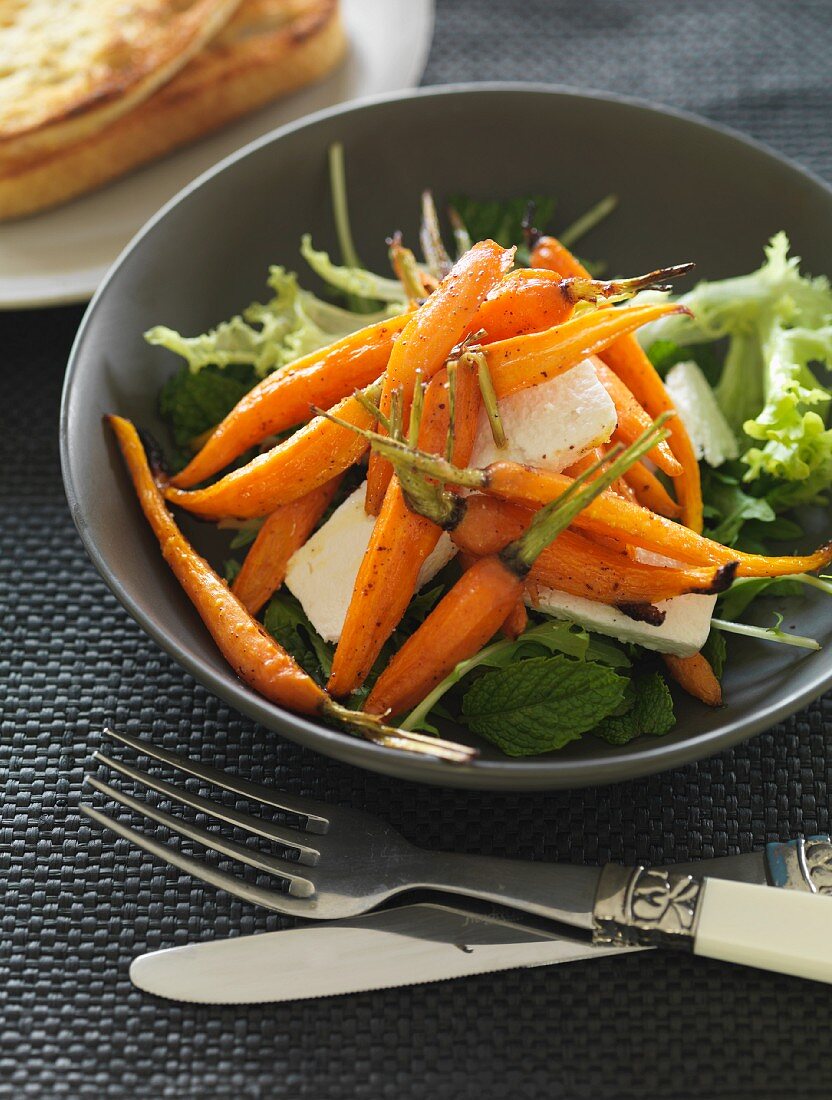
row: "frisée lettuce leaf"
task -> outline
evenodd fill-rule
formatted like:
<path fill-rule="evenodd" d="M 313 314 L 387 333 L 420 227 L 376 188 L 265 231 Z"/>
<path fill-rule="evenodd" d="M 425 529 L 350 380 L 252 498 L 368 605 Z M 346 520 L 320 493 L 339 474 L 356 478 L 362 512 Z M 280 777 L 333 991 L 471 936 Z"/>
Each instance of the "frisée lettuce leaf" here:
<path fill-rule="evenodd" d="M 744 482 L 764 482 L 768 502 L 776 512 L 804 503 L 822 502 L 832 482 L 832 431 L 827 425 L 832 390 L 818 379 L 813 366 L 832 364 L 832 290 L 826 277 L 810 278 L 799 273 L 800 258 L 789 255 L 789 239 L 781 231 L 767 245 L 763 266 L 749 275 L 713 282 L 702 282 L 678 300 L 692 311 L 693 316 L 673 316 L 651 326 L 645 338 L 671 341 L 682 347 L 728 338 L 729 343 L 723 371 L 715 390 L 717 404 L 737 436 L 745 469 Z"/>
<path fill-rule="evenodd" d="M 210 366 L 222 368 L 232 365 L 249 365 L 259 378 L 390 314 L 386 307 L 376 314 L 356 313 L 324 301 L 299 286 L 296 275 L 279 266 L 272 266 L 267 283 L 274 294 L 266 303 L 253 302 L 240 314 L 201 335 L 188 337 L 167 326 L 156 326 L 145 332 L 145 338 L 151 345 L 164 347 L 182 357 L 193 375 Z"/>

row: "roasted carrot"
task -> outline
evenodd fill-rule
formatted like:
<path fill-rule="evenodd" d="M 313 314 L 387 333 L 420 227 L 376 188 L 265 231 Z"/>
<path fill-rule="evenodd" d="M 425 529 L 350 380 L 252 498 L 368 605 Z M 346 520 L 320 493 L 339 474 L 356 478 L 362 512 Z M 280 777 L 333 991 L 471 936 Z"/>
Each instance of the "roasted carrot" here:
<path fill-rule="evenodd" d="M 675 407 L 648 357 L 634 336 L 629 336 L 608 346 L 600 356 L 627 386 L 639 404 L 653 417 Z M 683 523 L 697 533 L 701 533 L 703 525 L 701 482 L 698 462 L 689 436 L 681 420 L 677 417 L 668 443 L 683 469 L 675 479 L 676 493 L 681 507 Z"/>
<path fill-rule="evenodd" d="M 826 544 L 812 554 L 801 556 L 767 556 L 744 553 L 717 543 L 680 524 L 607 492 L 590 504 L 574 521 L 579 528 L 605 536 L 609 535 L 676 560 L 696 565 L 723 565 L 738 561 L 737 576 L 776 576 L 812 571 L 832 563 L 832 543 Z M 545 505 L 565 491 L 573 481 L 564 475 L 501 461 L 481 471 L 443 471 L 442 477 L 451 483 L 458 477 L 457 483 L 482 490 L 505 499 L 533 506 Z"/>
<path fill-rule="evenodd" d="M 540 331 L 567 320 L 574 310 L 575 300 L 570 297 L 567 288 L 569 284 L 554 272 L 520 268 L 509 273 L 489 294 L 479 307 L 468 327 L 470 332 L 484 331 L 484 340 L 490 342 Z"/>
<path fill-rule="evenodd" d="M 721 706 L 723 700 L 721 685 L 708 661 L 701 652 L 688 657 L 680 657 L 669 654 L 663 654 L 663 659 L 670 674 L 688 694 L 713 707 Z"/>
<path fill-rule="evenodd" d="M 154 479 L 139 435 L 131 421 L 111 415 L 107 420 L 114 431 L 134 485 L 143 511 L 157 538 L 164 558 L 201 617 L 221 652 L 240 679 L 271 701 L 304 714 L 322 713 L 326 694 L 249 613 L 224 582 L 184 538 L 167 509 Z"/>
<path fill-rule="evenodd" d="M 305 542 L 331 502 L 341 480 L 340 475 L 304 496 L 279 507 L 267 517 L 246 555 L 241 568 L 231 586 L 232 591 L 251 614 L 256 615 L 283 582 L 289 559 Z"/>
<path fill-rule="evenodd" d="M 666 517 L 677 520 L 681 518 L 681 508 L 669 494 L 662 483 L 644 463 L 635 463 L 627 472 L 623 480 L 631 489 L 637 502 L 647 508 Z M 617 438 L 614 433 L 613 442 Z"/>
<path fill-rule="evenodd" d="M 515 640 L 524 632 L 528 624 L 528 614 L 522 599 L 517 602 L 512 610 L 506 618 L 501 626 L 501 632 L 510 639 Z"/>
<path fill-rule="evenodd" d="M 364 708 L 369 714 L 398 715 L 413 707 L 462 660 L 471 656 L 490 640 L 513 610 L 523 593 L 523 579 L 499 557 L 481 558 L 461 577 L 392 659 L 373 687 Z"/>
<path fill-rule="evenodd" d="M 589 273 L 582 263 L 556 238 L 545 235 L 539 238 L 532 250 L 530 260 L 531 267 L 551 270 L 564 277 L 581 278 L 590 278 Z"/>
<path fill-rule="evenodd" d="M 528 624 L 528 614 L 522 597 L 517 602 L 502 624 L 500 630 L 505 637 L 515 640 L 523 633 Z M 463 570 L 468 570 L 477 562 L 478 556 L 463 550 L 458 551 L 457 560 Z"/>
<path fill-rule="evenodd" d="M 484 241 L 476 244 L 460 258 L 435 291 L 409 319 L 407 324 L 393 347 L 385 375 L 380 404 L 382 415 L 389 415 L 393 391 L 400 388 L 405 415 L 409 409 L 418 369 L 426 381 L 441 369 L 454 348 L 465 334 L 481 303 L 510 267 L 513 259 L 513 250 L 505 250 L 492 241 Z M 369 514 L 378 514 L 393 469 L 379 455 L 373 454 L 370 459 L 367 487 L 366 509 Z"/>
<path fill-rule="evenodd" d="M 658 374 L 636 338 L 630 334 L 622 337 L 604 349 L 601 357 L 628 388 L 638 403 L 652 418 L 673 409 L 673 404 Z M 682 509 L 682 517 L 685 524 L 698 533 L 702 531 L 703 522 L 700 472 L 693 446 L 683 423 L 677 418 L 668 444 L 683 469 L 677 479 L 677 493 Z M 537 243 L 531 254 L 531 266 L 550 269 L 564 276 L 587 278 L 589 274 L 580 262 L 555 238 L 544 236 Z"/>
<path fill-rule="evenodd" d="M 501 626 L 521 597 L 528 572 L 543 549 L 557 537 L 583 508 L 621 474 L 630 462 L 644 454 L 661 433 L 652 429 L 632 447 L 611 463 L 605 472 L 538 512 L 523 535 L 503 548 L 499 554 L 480 558 L 456 583 L 394 656 L 375 684 L 364 707 L 369 713 L 397 715 L 414 706 L 460 662 L 478 651 Z"/>
<path fill-rule="evenodd" d="M 442 527 L 409 508 L 399 480 L 395 476 L 389 484 L 355 583 L 340 640 L 335 652 L 328 689 L 335 697 L 346 696 L 362 684 L 383 646 L 403 616 L 415 591 L 420 570 L 441 537 Z M 461 362 L 456 373 L 455 404 L 454 461 L 463 466 L 471 456 L 479 410 L 479 391 L 474 371 Z M 432 379 L 426 390 L 419 434 L 419 445 L 429 452 L 442 452 L 449 428 L 449 399 L 447 371 L 443 370 Z"/>
<path fill-rule="evenodd" d="M 387 365 L 394 339 L 408 322 L 407 314 L 366 327 L 267 376 L 245 395 L 209 436 L 203 447 L 185 468 L 171 480 L 177 488 L 189 488 L 207 479 L 254 445 L 265 438 L 308 420 L 310 405 L 330 407 L 357 388 L 367 386 L 380 377 Z"/>
<path fill-rule="evenodd" d="M 658 304 L 624 309 L 603 309 L 581 315 L 544 331 L 484 345 L 481 350 L 487 361 L 496 394 L 499 398 L 554 378 L 588 357 L 600 352 L 624 333 L 631 333 L 646 323 L 674 313 L 686 312 L 684 307 L 671 304 Z"/>
<path fill-rule="evenodd" d="M 607 391 L 615 406 L 618 420 L 617 427 L 618 438 L 627 443 L 638 437 L 652 421 L 652 417 L 640 406 L 624 383 L 605 363 L 596 357 L 593 363 L 598 379 Z M 653 453 L 647 456 L 662 472 L 672 477 L 678 476 L 683 469 L 665 441 L 655 448 Z"/>
<path fill-rule="evenodd" d="M 341 473 L 358 460 L 367 448 L 359 435 L 319 415 L 282 443 L 206 488 L 188 491 L 169 486 L 163 491 L 166 499 L 203 518 L 218 519 L 225 517 L 252 518 L 267 515 L 279 506 L 303 497 Z M 342 400 L 335 410 L 342 421 L 364 428 L 369 427 L 374 419 L 356 395 Z"/>
<path fill-rule="evenodd" d="M 598 544 L 570 529 L 564 531 L 540 553 L 528 576 L 531 582 L 606 604 L 651 604 L 684 594 L 715 594 L 729 587 L 735 572 L 733 565 L 719 566 L 665 568 L 631 561 L 625 552 L 613 550 Z M 453 542 L 464 551 L 479 556 L 497 553 L 526 530 L 534 514 L 529 509 L 475 493 L 467 499 L 464 514 L 452 534 Z"/>
<path fill-rule="evenodd" d="M 362 736 L 380 745 L 433 756 L 453 762 L 469 761 L 477 751 L 447 741 L 387 727 L 363 712 L 349 711 L 331 699 L 246 609 L 224 582 L 183 536 L 166 507 L 138 433 L 131 421 L 115 416 L 105 417 L 115 434 L 144 513 L 158 541 L 164 558 L 202 619 L 220 651 L 242 681 L 274 703 L 300 713 L 335 719 Z"/>
<path fill-rule="evenodd" d="M 726 565 L 737 561 L 737 576 L 778 576 L 812 571 L 832 563 L 832 541 L 811 554 L 802 556 L 762 556 L 731 549 L 700 535 L 688 528 L 606 490 L 587 504 L 575 518 L 575 525 L 582 530 L 658 553 L 672 560 L 697 565 Z M 442 459 L 364 429 L 362 435 L 401 470 L 405 468 L 447 485 L 473 489 L 533 508 L 549 505 L 565 493 L 574 491 L 578 482 L 593 477 L 591 469 L 575 480 L 564 474 L 504 461 L 495 463 L 483 469 L 458 469 Z M 441 522 L 445 523 L 459 511 L 459 505 L 444 501 Z M 673 414 L 668 413 L 657 419 L 657 425 Z M 592 483 L 597 487 L 600 477 Z"/>
<path fill-rule="evenodd" d="M 601 281 L 583 277 L 563 278 L 556 272 L 540 268 L 520 268 L 507 274 L 481 304 L 469 327 L 471 333 L 483 331 L 482 342 L 487 343 L 541 331 L 569 320 L 578 301 L 593 301 L 630 295 L 663 279 L 678 273 L 678 269 L 665 269 L 634 278 L 622 280 Z"/>

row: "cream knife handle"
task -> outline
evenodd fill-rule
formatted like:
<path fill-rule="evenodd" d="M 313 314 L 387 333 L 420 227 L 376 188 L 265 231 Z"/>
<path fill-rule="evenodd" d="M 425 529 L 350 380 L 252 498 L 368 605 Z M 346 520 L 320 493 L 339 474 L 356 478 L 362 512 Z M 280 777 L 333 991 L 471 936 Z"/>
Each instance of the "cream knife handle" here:
<path fill-rule="evenodd" d="M 699 898 L 693 948 L 694 954 L 832 984 L 832 899 L 811 893 L 777 889 L 726 880 L 705 879 Z"/>

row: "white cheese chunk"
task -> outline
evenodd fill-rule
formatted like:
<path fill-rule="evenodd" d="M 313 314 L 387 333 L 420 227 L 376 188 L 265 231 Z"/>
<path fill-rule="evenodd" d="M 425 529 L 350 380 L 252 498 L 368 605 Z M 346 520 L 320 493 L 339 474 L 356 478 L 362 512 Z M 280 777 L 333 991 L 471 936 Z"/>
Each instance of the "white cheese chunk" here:
<path fill-rule="evenodd" d="M 716 596 L 688 594 L 675 597 L 655 604 L 667 614 L 662 625 L 656 626 L 634 620 L 615 607 L 547 588 L 540 587 L 534 604 L 528 597 L 527 604 L 552 617 L 574 621 L 589 630 L 658 651 L 674 654 L 681 657 L 690 656 L 699 651 L 708 637 Z"/>
<path fill-rule="evenodd" d="M 665 380 L 665 386 L 688 432 L 697 458 L 703 458 L 711 467 L 717 467 L 729 459 L 737 459 L 739 452 L 738 441 L 718 403 L 716 395 L 698 365 L 691 360 L 675 364 L 668 373 Z"/>
<path fill-rule="evenodd" d="M 507 448 L 501 451 L 495 446 L 486 413 L 481 409 L 479 427 L 470 465 L 481 468 L 499 459 L 510 460 L 558 472 L 569 466 L 595 447 L 609 440 L 617 424 L 616 409 L 604 386 L 599 382 L 592 361 L 585 360 L 554 379 L 517 392 L 499 401 L 499 411 L 507 439 Z"/>
<path fill-rule="evenodd" d="M 363 484 L 341 504 L 327 521 L 289 560 L 286 575 L 286 585 L 300 602 L 313 627 L 326 641 L 337 642 L 340 638 L 357 575 L 375 524 L 375 517 L 367 515 L 364 509 L 365 487 Z M 454 555 L 455 549 L 448 535 L 443 534 L 434 550 L 422 566 L 418 582 L 420 588 L 435 576 Z"/>

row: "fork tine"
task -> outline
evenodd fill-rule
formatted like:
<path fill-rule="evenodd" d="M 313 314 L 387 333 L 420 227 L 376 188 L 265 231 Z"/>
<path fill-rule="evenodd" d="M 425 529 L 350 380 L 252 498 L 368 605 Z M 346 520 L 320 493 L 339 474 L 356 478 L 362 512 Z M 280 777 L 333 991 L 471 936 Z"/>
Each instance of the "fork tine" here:
<path fill-rule="evenodd" d="M 319 804 L 276 791 L 263 785 L 254 783 L 232 776 L 209 765 L 185 758 L 140 739 L 105 728 L 103 734 L 132 748 L 137 752 L 152 757 L 192 776 L 236 794 L 306 818 L 305 831 L 322 834 L 328 831 L 329 819 L 316 812 L 309 812 L 312 805 L 317 810 L 322 808 Z"/>
<path fill-rule="evenodd" d="M 94 751 L 93 758 L 113 770 L 180 803 L 201 811 L 213 817 L 251 833 L 261 836 L 299 853 L 298 863 L 313 866 L 319 861 L 320 851 L 302 843 L 297 837 L 304 834 L 289 827 L 283 830 L 258 817 L 220 805 L 198 794 L 187 791 L 151 774 L 113 759 L 98 751 Z"/>
<path fill-rule="evenodd" d="M 297 874 L 293 869 L 296 865 L 288 861 L 257 852 L 171 815 L 136 799 L 92 776 L 87 776 L 86 781 L 91 787 L 138 814 L 162 824 L 175 834 L 185 836 L 210 849 L 287 880 L 289 884 L 289 892 L 293 897 L 308 898 L 316 892 L 313 882 Z"/>
<path fill-rule="evenodd" d="M 147 835 L 129 827 L 88 805 L 81 802 L 79 809 L 103 828 L 113 832 L 165 863 L 176 867 L 193 878 L 215 888 L 224 890 L 246 902 L 261 905 L 271 910 L 292 915 L 302 914 L 304 909 L 310 903 L 297 900 L 284 894 L 262 888 L 220 870 L 213 868 L 194 858 L 185 855 L 173 847 L 156 841 Z"/>

